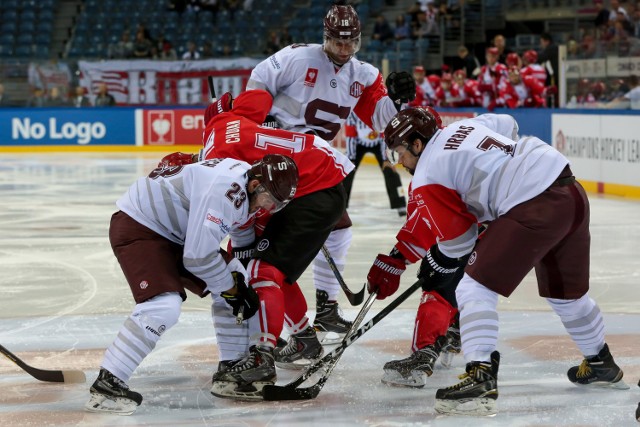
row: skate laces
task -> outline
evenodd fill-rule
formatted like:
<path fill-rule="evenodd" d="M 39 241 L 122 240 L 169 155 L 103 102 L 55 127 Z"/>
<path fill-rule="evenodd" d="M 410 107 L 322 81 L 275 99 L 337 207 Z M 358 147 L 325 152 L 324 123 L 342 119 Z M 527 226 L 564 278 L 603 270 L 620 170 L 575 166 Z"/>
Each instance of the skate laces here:
<path fill-rule="evenodd" d="M 580 364 L 576 373 L 576 377 L 579 378 L 585 378 L 590 377 L 592 373 L 592 369 L 587 359 L 583 359 L 582 363 Z"/>

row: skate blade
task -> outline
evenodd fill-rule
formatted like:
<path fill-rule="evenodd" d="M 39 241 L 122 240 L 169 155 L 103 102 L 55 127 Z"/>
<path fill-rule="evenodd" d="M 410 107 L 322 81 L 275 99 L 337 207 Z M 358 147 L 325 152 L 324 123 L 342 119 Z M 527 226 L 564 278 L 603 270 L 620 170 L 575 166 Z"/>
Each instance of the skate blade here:
<path fill-rule="evenodd" d="M 604 389 L 608 389 L 627 390 L 631 387 L 622 380 L 620 380 L 616 382 L 597 381 L 589 384 L 573 383 L 575 385 L 582 388 Z"/>
<path fill-rule="evenodd" d="M 492 417 L 497 414 L 496 401 L 495 399 L 487 398 L 476 398 L 474 399 L 452 400 L 440 400 L 436 399 L 434 408 L 437 413 L 447 415 L 483 416 Z"/>
<path fill-rule="evenodd" d="M 333 332 L 317 331 L 316 333 L 319 340 L 322 345 L 333 345 L 341 343 L 344 338 L 345 333 L 340 334 L 340 333 Z"/>
<path fill-rule="evenodd" d="M 411 371 L 410 377 L 404 377 L 396 371 L 386 371 L 381 379 L 381 382 L 387 385 L 397 387 L 422 388 L 426 385 L 427 379 L 427 374 L 421 371 Z"/>
<path fill-rule="evenodd" d="M 118 415 L 131 415 L 137 408 L 137 403 L 129 399 L 123 398 L 109 398 L 103 395 L 92 393 L 90 399 L 84 406 L 86 411 L 98 413 L 110 413 Z"/>
<path fill-rule="evenodd" d="M 454 357 L 460 353 L 452 352 L 442 352 L 440 355 L 440 362 L 441 366 L 448 369 L 451 368 Z"/>
<path fill-rule="evenodd" d="M 260 401 L 264 400 L 262 390 L 267 385 L 274 385 L 274 382 L 262 381 L 264 382 L 255 382 L 251 384 L 255 390 L 247 391 L 238 391 L 238 384 L 233 382 L 218 381 L 213 384 L 210 391 L 213 396 L 241 401 Z"/>

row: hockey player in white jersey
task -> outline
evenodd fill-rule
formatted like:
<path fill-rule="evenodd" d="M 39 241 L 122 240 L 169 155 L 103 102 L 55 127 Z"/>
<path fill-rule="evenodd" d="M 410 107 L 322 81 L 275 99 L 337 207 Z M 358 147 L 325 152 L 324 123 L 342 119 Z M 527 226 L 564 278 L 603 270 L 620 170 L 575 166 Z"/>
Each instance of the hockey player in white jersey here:
<path fill-rule="evenodd" d="M 456 414 L 495 415 L 498 395 L 498 370 L 500 354 L 496 349 L 498 336 L 498 315 L 496 309 L 499 294 L 508 298 L 531 269 L 535 267 L 540 295 L 547 300 L 584 356 L 582 363 L 569 369 L 567 373 L 570 382 L 580 386 L 594 385 L 628 389 L 622 380 L 623 372 L 616 364 L 605 341 L 603 318 L 597 305 L 589 296 L 589 202 L 583 188 L 574 178 L 567 159 L 550 145 L 534 137 L 523 137 L 516 142 L 486 127 L 479 120 L 466 119 L 440 129 L 435 124 L 436 120 L 430 112 L 420 108 L 412 108 L 398 112 L 385 131 L 385 140 L 392 154 L 413 176 L 412 189 L 421 201 L 414 214 L 427 223 L 438 240 L 427 252 L 418 272 L 428 287 L 445 286 L 460 269 L 465 270 L 455 294 L 460 312 L 462 347 L 467 366 L 459 384 L 437 390 L 435 408 L 438 413 Z M 385 295 L 392 295 L 398 287 L 393 281 L 378 280 L 369 286 Z M 490 222 L 490 227 L 476 244 L 478 222 Z"/>
<path fill-rule="evenodd" d="M 184 166 L 158 167 L 148 176 L 137 180 L 117 202 L 119 210 L 112 217 L 109 232 L 110 243 L 131 289 L 136 305 L 112 344 L 106 350 L 98 377 L 90 389 L 91 396 L 85 407 L 88 411 L 130 414 L 143 402 L 140 394 L 130 390 L 126 383 L 145 357 L 152 351 L 163 334 L 178 322 L 182 302 L 187 298 L 186 289 L 201 297 L 211 294 L 217 307 L 217 299 L 222 299 L 238 321 L 251 318 L 258 310 L 259 302 L 256 292 L 247 285 L 247 272 L 237 259 L 228 257 L 220 248 L 221 241 L 229 234 L 233 244 L 243 246 L 254 239 L 251 219 L 261 209 L 271 212 L 279 211 L 294 197 L 298 181 L 298 170 L 293 160 L 286 156 L 271 153 L 252 166 L 245 162 L 233 159 L 213 159 Z M 260 353 L 253 347 L 247 357 L 260 358 L 263 371 L 275 378 L 273 355 Z"/>
<path fill-rule="evenodd" d="M 354 58 L 361 44 L 361 27 L 357 13 L 351 6 L 333 5 L 324 18 L 324 44 L 294 44 L 284 48 L 257 65 L 252 72 L 246 89 L 264 89 L 273 96 L 273 104 L 268 121 L 275 121 L 278 127 L 299 132 L 315 134 L 330 142 L 339 131 L 351 111 L 376 131 L 381 132 L 403 103 L 415 98 L 415 82 L 408 72 L 391 73 L 384 85 L 382 73 L 372 65 Z M 314 283 L 317 290 L 317 301 L 315 327 L 322 332 L 346 333 L 351 323 L 340 316 L 336 300 L 340 289 L 339 285 L 324 255 L 320 252 L 313 263 Z M 344 270 L 347 252 L 351 239 L 350 220 L 345 210 L 343 218 L 330 235 L 325 244 L 340 272 Z"/>

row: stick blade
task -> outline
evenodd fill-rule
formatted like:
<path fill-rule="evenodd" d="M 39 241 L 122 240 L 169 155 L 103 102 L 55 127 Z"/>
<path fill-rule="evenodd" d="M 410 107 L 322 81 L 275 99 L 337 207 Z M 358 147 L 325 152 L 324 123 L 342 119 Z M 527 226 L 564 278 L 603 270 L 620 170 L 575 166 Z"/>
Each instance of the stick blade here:
<path fill-rule="evenodd" d="M 73 370 L 63 370 L 62 373 L 64 383 L 85 383 L 86 381 L 86 377 L 84 372 L 83 371 Z"/>
<path fill-rule="evenodd" d="M 362 289 L 362 290 L 355 294 L 354 293 L 346 294 L 348 300 L 351 304 L 353 306 L 357 306 L 361 304 L 364 301 L 366 288 L 366 284 L 365 284 Z"/>
<path fill-rule="evenodd" d="M 293 388 L 285 386 L 267 385 L 263 389 L 263 397 L 265 401 L 275 401 L 298 400 L 307 400 L 314 399 L 319 393 L 321 387 L 316 385 L 305 388 Z"/>

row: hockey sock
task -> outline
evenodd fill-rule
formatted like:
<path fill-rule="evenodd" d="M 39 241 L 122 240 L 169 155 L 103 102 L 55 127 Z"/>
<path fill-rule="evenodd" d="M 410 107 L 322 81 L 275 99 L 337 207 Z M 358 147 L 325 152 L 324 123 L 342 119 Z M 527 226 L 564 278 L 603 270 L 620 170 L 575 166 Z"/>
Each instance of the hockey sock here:
<path fill-rule="evenodd" d="M 499 323 L 497 310 L 498 294 L 490 290 L 473 279 L 465 273 L 456 290 L 456 296 L 460 312 L 460 328 L 462 344 L 462 350 L 466 362 L 477 361 L 489 362 L 491 354 L 496 348 L 498 337 Z"/>
<path fill-rule="evenodd" d="M 180 313 L 182 299 L 178 293 L 171 292 L 162 294 L 136 305 L 132 313 L 125 321 L 113 343 L 107 348 L 101 366 L 126 383 L 134 371 L 148 354 L 154 349 L 162 334 L 177 323 Z"/>
<path fill-rule="evenodd" d="M 416 351 L 429 345 L 433 345 L 439 336 L 444 336 L 458 309 L 454 308 L 435 291 L 423 291 L 417 313 L 415 322 L 412 346 L 412 351 Z"/>
<path fill-rule="evenodd" d="M 308 308 L 306 300 L 297 282 L 292 285 L 284 285 L 282 289 L 284 297 L 285 317 L 285 325 L 290 333 L 295 334 L 305 329 L 309 324 L 309 320 L 306 314 Z"/>
<path fill-rule="evenodd" d="M 560 318 L 565 328 L 584 356 L 589 356 L 597 355 L 603 347 L 605 342 L 604 333 L 604 322 L 598 305 L 587 294 L 576 300 L 564 300 L 548 298 L 546 299 L 556 313 Z"/>
<path fill-rule="evenodd" d="M 340 286 L 324 254 L 320 251 L 313 261 L 313 276 L 316 289 L 326 291 L 329 296 L 329 300 L 336 300 L 340 290 Z M 325 245 L 334 261 L 340 274 L 343 273 L 346 261 L 346 255 L 352 239 L 352 232 L 350 227 L 338 230 L 333 230 L 325 242 Z"/>
<path fill-rule="evenodd" d="M 219 294 L 212 294 L 213 301 L 212 304 L 212 316 L 219 352 L 220 361 L 240 359 L 248 354 L 249 342 L 249 329 L 248 322 L 242 322 L 239 326 L 236 321 L 236 316 L 233 315 L 233 310 Z"/>
<path fill-rule="evenodd" d="M 260 300 L 260 307 L 256 315 L 249 319 L 250 345 L 255 345 L 268 346 L 272 348 L 276 347 L 276 341 L 282 332 L 284 320 L 284 298 L 283 293 L 279 285 L 274 282 L 263 281 L 252 284 Z"/>

